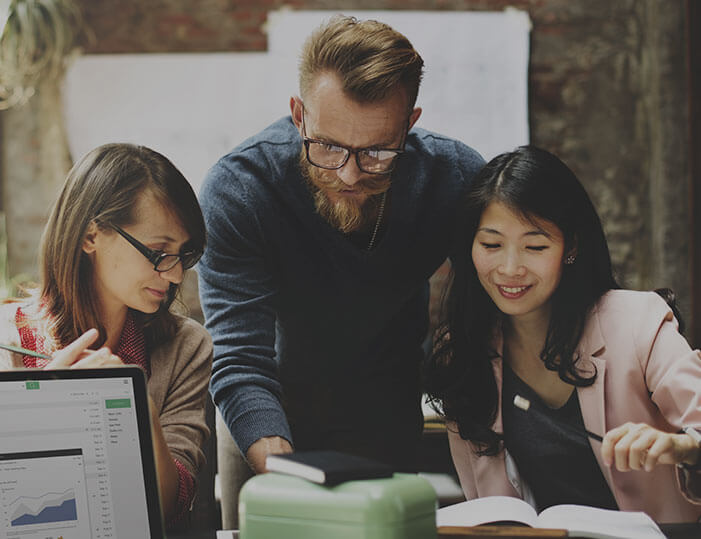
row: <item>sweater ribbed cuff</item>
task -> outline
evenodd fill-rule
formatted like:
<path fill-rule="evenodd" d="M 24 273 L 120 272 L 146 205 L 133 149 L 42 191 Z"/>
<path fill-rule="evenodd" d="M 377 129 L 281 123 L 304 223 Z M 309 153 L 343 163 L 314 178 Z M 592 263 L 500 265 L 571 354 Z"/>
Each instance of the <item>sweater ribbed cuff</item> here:
<path fill-rule="evenodd" d="M 252 444 L 263 437 L 278 436 L 285 438 L 291 444 L 293 444 L 291 433 L 285 414 L 279 409 L 269 408 L 252 410 L 238 416 L 231 422 L 229 418 L 225 418 L 230 431 L 235 442 L 244 456 Z"/>

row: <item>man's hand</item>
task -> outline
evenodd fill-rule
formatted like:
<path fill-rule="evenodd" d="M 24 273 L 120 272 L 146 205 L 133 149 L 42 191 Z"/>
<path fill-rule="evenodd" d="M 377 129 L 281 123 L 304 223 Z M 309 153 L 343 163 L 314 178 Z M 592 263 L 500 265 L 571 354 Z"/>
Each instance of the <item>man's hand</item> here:
<path fill-rule="evenodd" d="M 284 438 L 277 436 L 265 437 L 258 440 L 250 446 L 246 454 L 246 458 L 253 471 L 258 474 L 267 472 L 265 461 L 268 454 L 277 454 L 292 453 L 293 449 L 290 443 Z"/>

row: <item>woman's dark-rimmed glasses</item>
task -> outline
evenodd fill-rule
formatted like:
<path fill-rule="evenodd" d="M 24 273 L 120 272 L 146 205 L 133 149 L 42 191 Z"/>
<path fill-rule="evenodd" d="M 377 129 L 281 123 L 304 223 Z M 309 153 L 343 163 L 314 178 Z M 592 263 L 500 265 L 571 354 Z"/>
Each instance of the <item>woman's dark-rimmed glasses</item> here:
<path fill-rule="evenodd" d="M 394 169 L 396 158 L 404 152 L 404 148 L 366 148 L 354 149 L 320 140 L 311 138 L 306 136 L 305 121 L 304 122 L 305 110 L 303 106 L 302 111 L 302 131 L 307 160 L 314 166 L 325 169 L 334 170 L 342 168 L 347 162 L 351 154 L 355 154 L 356 164 L 361 171 L 370 174 L 387 174 Z"/>
<path fill-rule="evenodd" d="M 183 252 L 178 254 L 169 254 L 159 250 L 152 250 L 116 225 L 110 224 L 109 226 L 117 232 L 133 246 L 154 265 L 154 270 L 158 272 L 166 272 L 173 268 L 181 261 L 183 270 L 190 269 L 198 262 L 202 255 L 201 251 L 192 250 Z"/>

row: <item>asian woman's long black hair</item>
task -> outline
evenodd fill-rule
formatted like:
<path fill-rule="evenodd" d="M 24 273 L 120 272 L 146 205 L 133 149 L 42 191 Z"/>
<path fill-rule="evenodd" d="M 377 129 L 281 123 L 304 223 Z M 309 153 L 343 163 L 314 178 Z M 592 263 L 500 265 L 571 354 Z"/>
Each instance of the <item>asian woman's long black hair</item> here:
<path fill-rule="evenodd" d="M 563 265 L 562 278 L 552 297 L 551 317 L 541 358 L 548 369 L 556 371 L 561 379 L 576 386 L 592 385 L 597 374 L 578 364 L 577 348 L 590 310 L 605 292 L 619 287 L 613 275 L 609 251 L 600 220 L 587 193 L 572 171 L 559 159 L 547 151 L 530 146 L 523 146 L 495 157 L 481 170 L 468 189 L 465 211 L 466 225 L 460 236 L 461 240 L 452 259 L 451 284 L 446 300 L 446 318 L 437 336 L 434 352 L 426 363 L 424 375 L 425 389 L 447 420 L 455 421 L 462 438 L 474 442 L 480 454 L 496 454 L 500 448 L 500 437 L 492 428 L 498 409 L 498 393 L 491 360 L 498 356 L 493 348 L 494 337 L 501 329 L 502 315 L 481 285 L 471 258 L 472 245 L 483 211 L 492 202 L 502 203 L 528 220 L 543 219 L 556 225 L 564 235 L 565 253 L 576 252 L 575 263 Z"/>

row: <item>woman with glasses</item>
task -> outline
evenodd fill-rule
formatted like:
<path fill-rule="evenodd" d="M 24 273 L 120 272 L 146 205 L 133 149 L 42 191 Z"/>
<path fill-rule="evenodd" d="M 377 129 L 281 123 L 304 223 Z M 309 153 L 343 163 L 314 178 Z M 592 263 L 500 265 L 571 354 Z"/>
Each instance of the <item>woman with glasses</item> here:
<path fill-rule="evenodd" d="M 0 368 L 82 368 L 134 364 L 142 367 L 147 374 L 155 454 L 164 515 L 171 528 L 186 514 L 194 495 L 194 479 L 205 457 L 200 449 L 208 434 L 203 411 L 212 357 L 212 341 L 202 325 L 170 311 L 185 271 L 197 263 L 205 247 L 205 225 L 195 194 L 186 179 L 167 158 L 148 148 L 126 144 L 106 144 L 91 151 L 72 168 L 50 215 L 40 246 L 41 283 L 24 298 L 15 300 L 0 307 L 0 341 L 45 354 L 48 360 L 2 351 Z"/>

